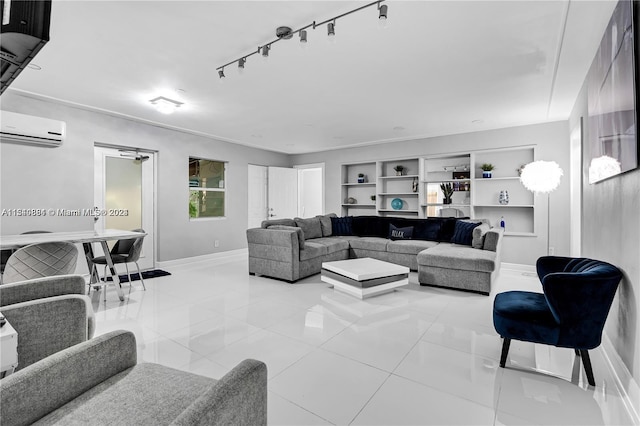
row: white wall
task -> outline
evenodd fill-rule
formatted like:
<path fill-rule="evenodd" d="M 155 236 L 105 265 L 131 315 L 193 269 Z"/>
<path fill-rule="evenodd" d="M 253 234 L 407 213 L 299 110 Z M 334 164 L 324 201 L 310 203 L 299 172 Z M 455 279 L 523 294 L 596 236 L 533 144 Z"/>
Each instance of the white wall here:
<path fill-rule="evenodd" d="M 624 277 L 620 284 L 605 327 L 605 331 L 636 384 L 640 384 L 640 331 L 638 315 L 640 311 L 640 168 L 595 184 L 588 184 L 589 146 L 589 129 L 585 121 L 583 143 L 583 169 L 582 255 L 612 263 L 623 271 Z M 585 83 L 569 120 L 571 128 L 578 124 L 580 117 L 588 118 L 586 94 L 587 88 Z M 635 408 L 640 414 L 640 399 L 631 398 L 637 403 Z"/>
<path fill-rule="evenodd" d="M 293 164 L 325 162 L 325 186 L 326 190 L 325 211 L 340 214 L 341 196 L 341 164 L 355 162 L 369 161 L 474 151 L 526 145 L 536 145 L 536 153 L 537 159 L 557 161 L 565 171 L 569 171 L 569 127 L 566 121 L 557 122 L 470 133 L 391 143 L 293 156 Z M 547 196 L 538 195 L 535 217 L 537 225 L 537 237 L 505 237 L 503 256 L 503 262 L 533 265 L 538 257 L 546 254 L 547 241 Z M 551 205 L 550 220 L 550 245 L 554 247 L 557 255 L 569 255 L 570 246 L 569 231 L 569 177 L 562 179 L 559 189 L 550 194 Z"/>
<path fill-rule="evenodd" d="M 0 208 L 91 208 L 93 204 L 93 150 L 95 142 L 136 147 L 158 151 L 157 212 L 158 233 L 157 238 L 157 260 L 165 261 L 237 249 L 246 247 L 247 205 L 247 163 L 280 166 L 290 166 L 288 155 L 236 145 L 205 137 L 168 129 L 26 96 L 8 89 L 2 96 L 2 110 L 11 111 L 65 121 L 67 125 L 67 139 L 63 147 L 51 149 L 2 143 L 0 147 Z M 227 180 L 227 218 L 190 222 L 188 215 L 188 156 L 228 161 Z M 93 229 L 92 217 L 54 217 L 26 218 L 0 217 L 1 235 L 13 234 L 33 229 L 64 231 Z M 220 246 L 214 249 L 214 239 L 220 241 Z"/>

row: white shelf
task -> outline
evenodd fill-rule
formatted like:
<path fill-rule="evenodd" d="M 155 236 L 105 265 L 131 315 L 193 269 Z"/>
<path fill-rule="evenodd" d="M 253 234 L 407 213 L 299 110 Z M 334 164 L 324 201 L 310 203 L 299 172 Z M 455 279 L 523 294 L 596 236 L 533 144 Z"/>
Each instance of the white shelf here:
<path fill-rule="evenodd" d="M 363 183 L 343 183 L 342 186 L 376 186 L 376 183 L 374 182 L 367 182 Z"/>
<path fill-rule="evenodd" d="M 508 204 L 504 205 L 498 204 L 488 204 L 484 205 L 475 205 L 476 208 L 532 208 L 535 206 L 533 205 L 524 205 Z"/>
<path fill-rule="evenodd" d="M 524 237 L 535 237 L 536 235 L 537 234 L 526 232 L 505 232 L 504 234 L 505 236 Z"/>
<path fill-rule="evenodd" d="M 461 208 L 468 207 L 466 208 L 470 207 L 470 204 L 452 204 L 434 203 L 425 203 L 427 204 L 422 204 L 419 206 L 424 207 L 436 206 L 453 207 L 463 207 Z"/>
<path fill-rule="evenodd" d="M 377 206 L 374 204 L 342 204 L 342 207 L 344 207 L 351 208 L 349 207 L 358 208 L 374 208 Z"/>
<path fill-rule="evenodd" d="M 386 193 L 380 193 L 377 195 L 382 196 L 416 196 L 420 195 L 416 192 L 388 192 Z"/>
<path fill-rule="evenodd" d="M 475 182 L 487 182 L 496 181 L 515 180 L 520 180 L 520 177 L 492 177 L 490 178 L 476 178 L 472 180 Z"/>
<path fill-rule="evenodd" d="M 401 176 L 380 176 L 379 179 L 416 179 L 420 177 L 417 175 L 403 175 Z"/>
<path fill-rule="evenodd" d="M 420 181 L 421 183 L 432 184 L 436 184 L 448 182 L 471 182 L 472 180 L 473 179 L 466 178 L 464 179 L 449 179 L 429 180 L 424 180 Z"/>
<path fill-rule="evenodd" d="M 404 213 L 416 213 L 416 214 L 420 211 L 416 210 L 404 210 L 386 209 L 379 209 L 380 212 L 385 212 Z"/>

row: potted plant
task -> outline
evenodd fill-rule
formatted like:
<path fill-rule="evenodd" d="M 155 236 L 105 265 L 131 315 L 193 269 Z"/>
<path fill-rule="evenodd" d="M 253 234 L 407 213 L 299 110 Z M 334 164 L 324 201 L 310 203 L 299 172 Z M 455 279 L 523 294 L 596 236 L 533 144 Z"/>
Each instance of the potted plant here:
<path fill-rule="evenodd" d="M 365 174 L 361 173 L 358 174 L 357 182 L 360 183 L 365 183 L 366 179 L 366 178 Z"/>
<path fill-rule="evenodd" d="M 371 195 L 370 198 L 374 203 L 376 200 L 376 195 Z"/>
<path fill-rule="evenodd" d="M 402 176 L 403 173 L 405 169 L 406 168 L 402 165 L 397 165 L 395 166 L 394 166 L 393 170 L 395 170 L 396 174 L 396 176 Z"/>
<path fill-rule="evenodd" d="M 483 170 L 483 178 L 491 178 L 492 174 L 492 169 L 493 171 L 494 167 L 491 163 L 483 163 L 480 168 Z"/>
<path fill-rule="evenodd" d="M 451 204 L 453 192 L 454 192 L 452 183 L 448 182 L 446 183 L 441 183 L 440 186 L 444 196 L 443 200 L 443 204 Z"/>

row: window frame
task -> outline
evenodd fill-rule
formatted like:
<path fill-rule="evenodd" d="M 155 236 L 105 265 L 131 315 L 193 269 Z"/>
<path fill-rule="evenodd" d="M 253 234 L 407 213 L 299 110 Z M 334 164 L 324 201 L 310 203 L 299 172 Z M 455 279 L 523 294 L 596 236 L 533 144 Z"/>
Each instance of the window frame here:
<path fill-rule="evenodd" d="M 188 213 L 189 221 L 196 221 L 219 220 L 227 218 L 227 175 L 228 161 L 199 157 L 201 156 L 188 156 L 188 169 L 187 173 L 188 179 L 188 202 L 189 206 Z M 191 186 L 191 180 L 194 175 L 200 178 L 200 173 L 191 174 L 191 163 L 195 161 L 204 161 L 202 160 L 222 164 L 223 168 L 221 181 L 225 183 L 222 188 L 213 187 Z M 214 192 L 223 194 L 223 210 L 222 215 L 214 216 L 191 216 L 191 208 L 192 204 L 191 197 L 194 192 L 199 194 L 201 192 Z"/>

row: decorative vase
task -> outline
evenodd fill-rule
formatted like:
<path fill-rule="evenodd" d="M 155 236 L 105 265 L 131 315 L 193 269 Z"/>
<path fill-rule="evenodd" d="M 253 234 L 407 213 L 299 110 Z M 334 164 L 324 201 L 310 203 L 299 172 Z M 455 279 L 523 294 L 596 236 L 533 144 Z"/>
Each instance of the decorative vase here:
<path fill-rule="evenodd" d="M 501 190 L 499 194 L 499 198 L 498 200 L 499 204 L 503 205 L 507 205 L 509 202 L 509 196 L 508 191 L 504 190 Z"/>
<path fill-rule="evenodd" d="M 358 175 L 357 182 L 358 183 L 365 183 L 366 181 L 366 175 L 361 177 L 359 176 Z"/>
<path fill-rule="evenodd" d="M 492 172 L 490 171 L 483 171 L 482 175 L 484 179 L 485 178 L 491 178 L 492 176 Z"/>
<path fill-rule="evenodd" d="M 402 172 L 403 174 L 402 170 L 398 170 L 394 173 L 396 173 L 396 176 L 402 176 Z"/>
<path fill-rule="evenodd" d="M 450 198 L 443 198 L 443 204 L 447 205 L 452 203 L 452 199 Z"/>

